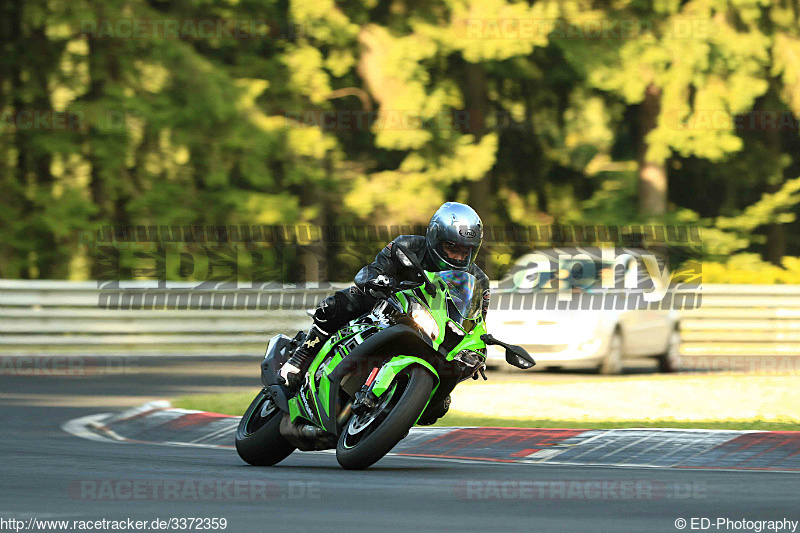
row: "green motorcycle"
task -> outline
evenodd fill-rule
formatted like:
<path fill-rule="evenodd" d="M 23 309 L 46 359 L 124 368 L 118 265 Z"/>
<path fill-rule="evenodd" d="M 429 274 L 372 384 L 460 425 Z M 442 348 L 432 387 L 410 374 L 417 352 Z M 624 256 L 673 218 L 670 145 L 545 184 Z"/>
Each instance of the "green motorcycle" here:
<path fill-rule="evenodd" d="M 278 374 L 281 366 L 305 339 L 302 331 L 292 339 L 282 334 L 270 339 L 261 368 L 261 379 L 264 386 L 244 414 L 236 432 L 236 449 L 242 459 L 251 465 L 275 465 L 297 449 L 305 451 L 335 448 L 338 464 L 347 469 L 364 469 L 378 461 L 406 436 L 415 423 L 432 423 L 446 398 L 460 381 L 484 375 L 487 344 L 496 344 L 506 348 L 506 359 L 509 364 L 525 369 L 536 364 L 523 348 L 501 342 L 487 334 L 481 311 L 482 297 L 475 277 L 463 271 L 425 272 L 413 254 L 399 244 L 392 248 L 397 260 L 418 270 L 420 282 L 402 282 L 395 292 L 378 301 L 373 310 L 340 329 L 324 345 L 310 366 L 304 383 L 295 396 L 290 397 Z"/>

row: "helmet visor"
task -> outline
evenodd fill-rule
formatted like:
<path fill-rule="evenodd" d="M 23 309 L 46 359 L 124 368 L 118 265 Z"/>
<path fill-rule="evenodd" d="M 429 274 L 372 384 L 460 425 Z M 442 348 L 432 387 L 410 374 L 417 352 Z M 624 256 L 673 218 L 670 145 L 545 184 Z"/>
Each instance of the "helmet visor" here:
<path fill-rule="evenodd" d="M 442 241 L 440 245 L 440 253 L 443 259 L 453 266 L 466 266 L 471 262 L 474 251 L 473 247 L 462 244 L 449 241 Z"/>

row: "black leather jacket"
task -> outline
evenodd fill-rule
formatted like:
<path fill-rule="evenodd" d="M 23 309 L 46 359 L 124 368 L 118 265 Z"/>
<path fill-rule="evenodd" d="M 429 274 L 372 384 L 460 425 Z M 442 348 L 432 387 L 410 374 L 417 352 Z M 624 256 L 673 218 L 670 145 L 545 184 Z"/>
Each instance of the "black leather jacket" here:
<path fill-rule="evenodd" d="M 381 250 L 377 255 L 374 262 L 362 268 L 355 277 L 355 283 L 360 289 L 365 290 L 365 284 L 383 274 L 394 278 L 398 281 L 414 281 L 418 279 L 416 270 L 412 267 L 406 267 L 394 259 L 391 252 L 394 243 L 400 244 L 416 255 L 424 269 L 431 272 L 440 271 L 439 267 L 435 265 L 427 253 L 426 240 L 424 236 L 414 235 L 401 235 L 395 239 Z M 481 269 L 473 263 L 467 271 L 477 278 L 483 295 L 483 311 L 484 319 L 488 309 L 490 292 L 489 279 Z"/>

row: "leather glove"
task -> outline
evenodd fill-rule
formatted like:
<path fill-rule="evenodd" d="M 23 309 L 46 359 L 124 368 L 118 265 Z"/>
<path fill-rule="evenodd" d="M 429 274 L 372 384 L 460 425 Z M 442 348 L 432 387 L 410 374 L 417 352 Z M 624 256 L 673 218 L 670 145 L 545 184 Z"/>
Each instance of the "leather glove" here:
<path fill-rule="evenodd" d="M 385 299 L 396 291 L 397 283 L 393 277 L 382 274 L 375 278 L 366 282 L 365 287 L 369 295 L 375 298 L 381 299 Z"/>

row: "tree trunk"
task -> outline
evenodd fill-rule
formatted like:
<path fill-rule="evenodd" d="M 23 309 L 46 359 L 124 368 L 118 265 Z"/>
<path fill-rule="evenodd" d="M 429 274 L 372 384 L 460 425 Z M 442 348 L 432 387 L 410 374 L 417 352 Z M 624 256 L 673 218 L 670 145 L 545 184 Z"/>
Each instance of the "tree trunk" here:
<path fill-rule="evenodd" d="M 11 111 L 9 104 L 15 109 L 18 104 L 20 79 L 21 75 L 20 60 L 16 53 L 21 41 L 22 19 L 22 0 L 16 0 L 0 4 L 0 52 L 5 60 L 0 61 L 0 78 L 4 83 L 0 84 L 0 112 Z M 10 221 L 21 218 L 21 214 L 25 212 L 24 181 L 20 181 L 20 176 L 16 167 L 18 163 L 11 158 L 17 139 L 11 135 L 4 135 L 0 140 L 0 189 L 3 193 L 6 216 L 1 218 Z M 0 277 L 29 277 L 26 252 L 16 245 L 22 238 L 18 233 L 18 227 L 3 227 L 0 236 Z"/>
<path fill-rule="evenodd" d="M 35 51 L 37 62 L 29 67 L 31 71 L 30 79 L 35 93 L 33 107 L 40 113 L 54 113 L 48 85 L 48 74 L 54 70 L 58 63 L 58 55 L 51 49 L 44 25 L 31 31 L 30 48 Z M 68 270 L 69 256 L 60 248 L 52 228 L 37 220 L 34 232 L 38 244 L 37 255 L 35 264 L 38 277 L 43 279 L 64 278 Z M 52 153 L 38 146 L 31 150 L 29 163 L 34 175 L 37 189 L 42 195 L 48 197 L 52 196 L 55 179 L 51 172 Z M 36 205 L 37 216 L 46 210 L 46 206 Z M 34 132 L 34 135 L 51 135 L 50 131 Z"/>
<path fill-rule="evenodd" d="M 766 188 L 767 193 L 775 193 L 783 187 L 785 179 L 783 166 L 781 162 L 781 154 L 786 153 L 783 148 L 780 129 L 774 127 L 770 127 L 761 132 L 762 139 L 771 160 L 775 162 L 775 167 L 772 179 L 768 181 Z M 775 265 L 782 266 L 782 260 L 786 252 L 786 224 L 778 223 L 772 223 L 767 226 L 767 239 L 766 260 Z M 761 109 L 766 114 L 770 113 L 780 105 L 780 85 L 777 79 L 770 78 L 770 88 L 763 98 L 757 100 L 756 109 Z"/>
<path fill-rule="evenodd" d="M 772 263 L 778 266 L 782 266 L 782 260 L 786 252 L 786 237 L 785 224 L 770 224 L 767 236 L 767 260 Z M 768 189 L 772 190 L 772 186 Z"/>
<path fill-rule="evenodd" d="M 489 104 L 486 75 L 483 65 L 467 62 L 465 66 L 464 85 L 462 89 L 465 99 L 465 105 L 468 116 L 468 129 L 462 133 L 473 134 L 476 142 L 480 141 L 486 131 L 486 122 L 489 112 Z M 469 184 L 469 204 L 481 217 L 485 228 L 491 225 L 494 221 L 491 199 L 493 195 L 491 173 L 482 178 Z M 496 243 L 487 242 L 482 250 L 483 260 L 482 267 L 491 280 L 496 272 L 496 266 L 491 256 Z"/>
<path fill-rule="evenodd" d="M 26 278 L 51 278 L 59 269 L 63 272 L 67 258 L 59 251 L 53 231 L 46 223 L 43 214 L 46 208 L 39 199 L 51 194 L 54 180 L 50 169 L 52 156 L 40 140 L 54 132 L 34 127 L 26 128 L 20 123 L 15 134 L 15 142 L 17 154 L 16 167 L 16 179 L 22 207 L 21 214 L 25 238 L 30 244 L 31 249 L 22 251 L 27 256 L 30 251 L 35 251 L 35 259 L 26 258 L 26 263 L 21 275 Z M 25 34 L 25 21 L 24 4 L 15 2 L 10 24 L 17 25 L 12 31 L 15 36 L 14 46 L 20 53 L 12 68 L 12 83 L 14 87 L 13 107 L 16 114 L 27 113 L 34 117 L 46 117 L 53 112 L 50 98 L 47 75 L 55 66 L 57 61 L 46 34 L 44 25 L 32 28 Z"/>
<path fill-rule="evenodd" d="M 647 157 L 648 145 L 646 141 L 647 134 L 655 128 L 660 110 L 661 89 L 651 83 L 646 90 L 645 97 L 640 107 L 639 116 L 639 133 L 640 137 L 639 152 L 638 185 L 638 209 L 641 216 L 665 215 L 667 206 L 667 177 L 665 165 L 657 162 L 649 161 Z"/>
<path fill-rule="evenodd" d="M 111 212 L 110 183 L 106 183 L 103 157 L 98 157 L 98 143 L 101 142 L 102 134 L 90 120 L 86 140 L 88 147 L 87 156 L 90 166 L 90 180 L 89 187 L 93 203 L 98 207 L 98 211 L 93 221 L 98 224 L 108 224 L 111 220 Z M 89 36 L 88 41 L 89 91 L 81 98 L 94 102 L 101 99 L 104 94 L 106 74 L 106 56 L 109 43 L 100 41 L 97 37 Z M 99 261 L 93 260 L 91 266 L 91 275 L 93 279 L 99 279 L 103 268 Z M 103 20 L 103 11 L 100 7 L 97 14 L 99 20 Z"/>

